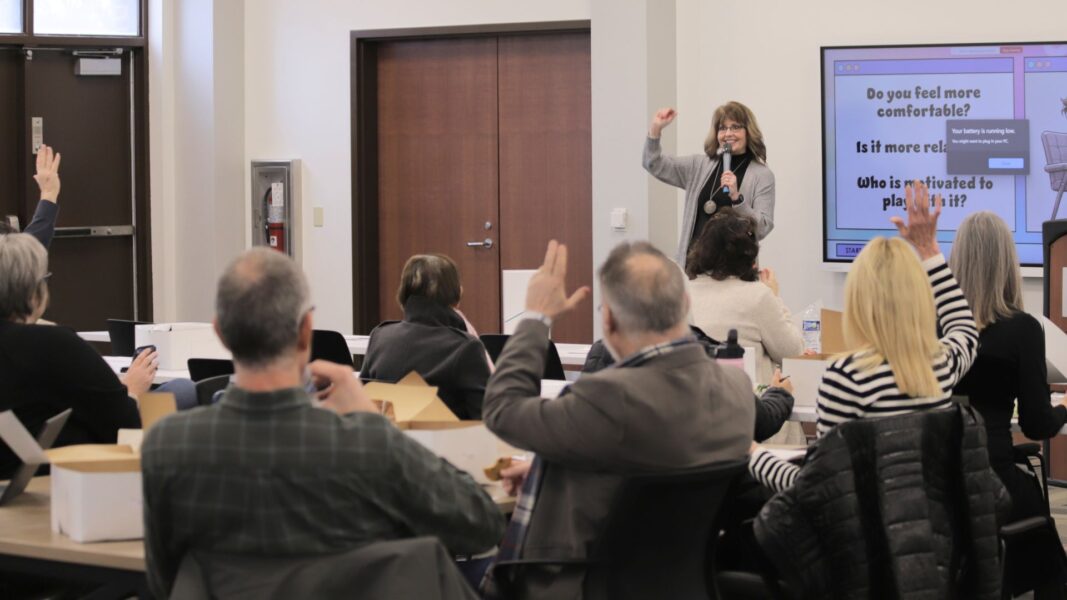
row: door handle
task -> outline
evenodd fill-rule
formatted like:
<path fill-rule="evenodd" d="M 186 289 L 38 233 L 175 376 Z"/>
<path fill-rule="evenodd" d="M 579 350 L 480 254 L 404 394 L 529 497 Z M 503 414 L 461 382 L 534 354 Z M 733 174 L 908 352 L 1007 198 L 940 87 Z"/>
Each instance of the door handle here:
<path fill-rule="evenodd" d="M 59 227 L 55 228 L 54 237 L 59 238 L 92 237 L 102 237 L 133 236 L 135 227 L 127 225 L 125 226 L 99 226 L 77 227 Z"/>
<path fill-rule="evenodd" d="M 465 246 L 475 248 L 481 247 L 487 249 L 491 249 L 493 246 L 493 241 L 491 238 L 487 238 L 482 241 L 475 241 L 467 242 Z"/>

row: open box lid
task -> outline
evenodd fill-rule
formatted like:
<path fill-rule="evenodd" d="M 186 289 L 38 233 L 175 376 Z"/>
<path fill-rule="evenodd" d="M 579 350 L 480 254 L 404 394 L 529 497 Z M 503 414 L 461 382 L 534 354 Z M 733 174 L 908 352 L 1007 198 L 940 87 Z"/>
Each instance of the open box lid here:
<path fill-rule="evenodd" d="M 80 444 L 48 449 L 44 454 L 48 457 L 48 461 L 55 467 L 86 473 L 120 473 L 141 471 L 140 444 Z M 173 394 L 142 394 L 138 403 L 141 416 L 142 430 L 146 430 L 156 424 L 163 417 L 177 410 Z"/>
<path fill-rule="evenodd" d="M 460 423 L 458 418 L 437 395 L 437 387 L 429 386 L 417 372 L 413 371 L 396 383 L 372 382 L 365 384 L 364 388 L 371 400 L 388 404 L 398 424 L 431 423 Z"/>

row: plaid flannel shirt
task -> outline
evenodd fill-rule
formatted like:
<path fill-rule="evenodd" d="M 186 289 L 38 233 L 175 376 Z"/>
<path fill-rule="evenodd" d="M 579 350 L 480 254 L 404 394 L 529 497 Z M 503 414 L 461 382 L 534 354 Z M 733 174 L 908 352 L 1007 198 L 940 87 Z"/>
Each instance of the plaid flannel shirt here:
<path fill-rule="evenodd" d="M 183 555 L 192 550 L 264 556 L 290 556 L 335 553 L 375 541 L 434 534 L 455 554 L 469 554 L 490 549 L 499 539 L 504 527 L 503 517 L 494 502 L 469 475 L 460 471 L 400 431 L 378 414 L 362 413 L 343 415 L 312 407 L 308 394 L 300 388 L 253 394 L 231 386 L 218 404 L 168 416 L 149 431 L 142 448 L 146 556 L 149 584 L 156 597 L 167 597 Z"/>

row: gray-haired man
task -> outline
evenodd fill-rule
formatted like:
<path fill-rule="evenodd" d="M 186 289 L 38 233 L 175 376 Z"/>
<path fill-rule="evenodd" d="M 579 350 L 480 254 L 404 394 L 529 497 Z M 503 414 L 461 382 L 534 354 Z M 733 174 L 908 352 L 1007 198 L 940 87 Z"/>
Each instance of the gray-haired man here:
<path fill-rule="evenodd" d="M 369 542 L 433 534 L 456 554 L 473 554 L 493 547 L 504 528 L 499 509 L 472 479 L 400 432 L 376 411 L 349 367 L 318 361 L 308 364 L 312 326 L 308 287 L 303 274 L 289 258 L 264 247 L 248 251 L 231 263 L 220 279 L 216 301 L 216 331 L 234 357 L 235 381 L 217 404 L 169 416 L 149 431 L 142 448 L 146 547 L 149 584 L 156 597 L 168 597 L 180 561 L 190 550 L 263 556 L 301 556 L 342 552 Z M 305 387 L 309 375 L 326 387 L 317 409 Z"/>
<path fill-rule="evenodd" d="M 527 318 L 519 324 L 497 362 L 497 369 L 488 384 L 482 413 L 487 426 L 504 441 L 537 454 L 501 552 L 503 557 L 542 558 L 581 557 L 603 522 L 624 473 L 675 470 L 746 457 L 752 440 L 755 412 L 749 380 L 742 370 L 718 366 L 690 334 L 686 320 L 689 304 L 682 271 L 657 249 L 643 242 L 621 244 L 613 250 L 599 272 L 602 295 L 603 340 L 618 362 L 612 367 L 582 377 L 555 400 L 540 399 L 539 386 L 551 322 L 578 304 L 589 291 L 584 287 L 569 297 L 565 294 L 566 247 L 550 241 L 545 261 L 529 283 L 526 300 Z M 573 570 L 542 572 L 527 568 L 520 583 L 523 598 L 580 599 L 584 574 Z"/>

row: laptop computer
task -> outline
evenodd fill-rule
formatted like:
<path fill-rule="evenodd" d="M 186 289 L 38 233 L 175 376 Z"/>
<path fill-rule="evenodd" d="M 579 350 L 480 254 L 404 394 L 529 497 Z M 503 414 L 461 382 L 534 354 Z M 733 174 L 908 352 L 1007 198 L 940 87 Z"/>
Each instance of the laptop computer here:
<path fill-rule="evenodd" d="M 112 349 L 111 352 L 113 356 L 132 356 L 135 349 L 135 326 L 145 324 L 152 324 L 147 322 L 113 319 L 107 319 L 108 331 Z"/>
<path fill-rule="evenodd" d="M 44 461 L 42 451 L 51 447 L 55 442 L 72 411 L 68 409 L 48 419 L 36 439 L 37 449 L 25 447 L 25 439 L 18 439 L 24 436 L 28 438 L 29 434 L 11 411 L 5 411 L 0 417 L 4 417 L 5 427 L 0 430 L 0 435 L 16 454 L 24 461 L 10 481 L 5 484 L 0 484 L 0 506 L 5 505 L 24 491 Z M 18 427 L 10 423 L 11 418 Z"/>

